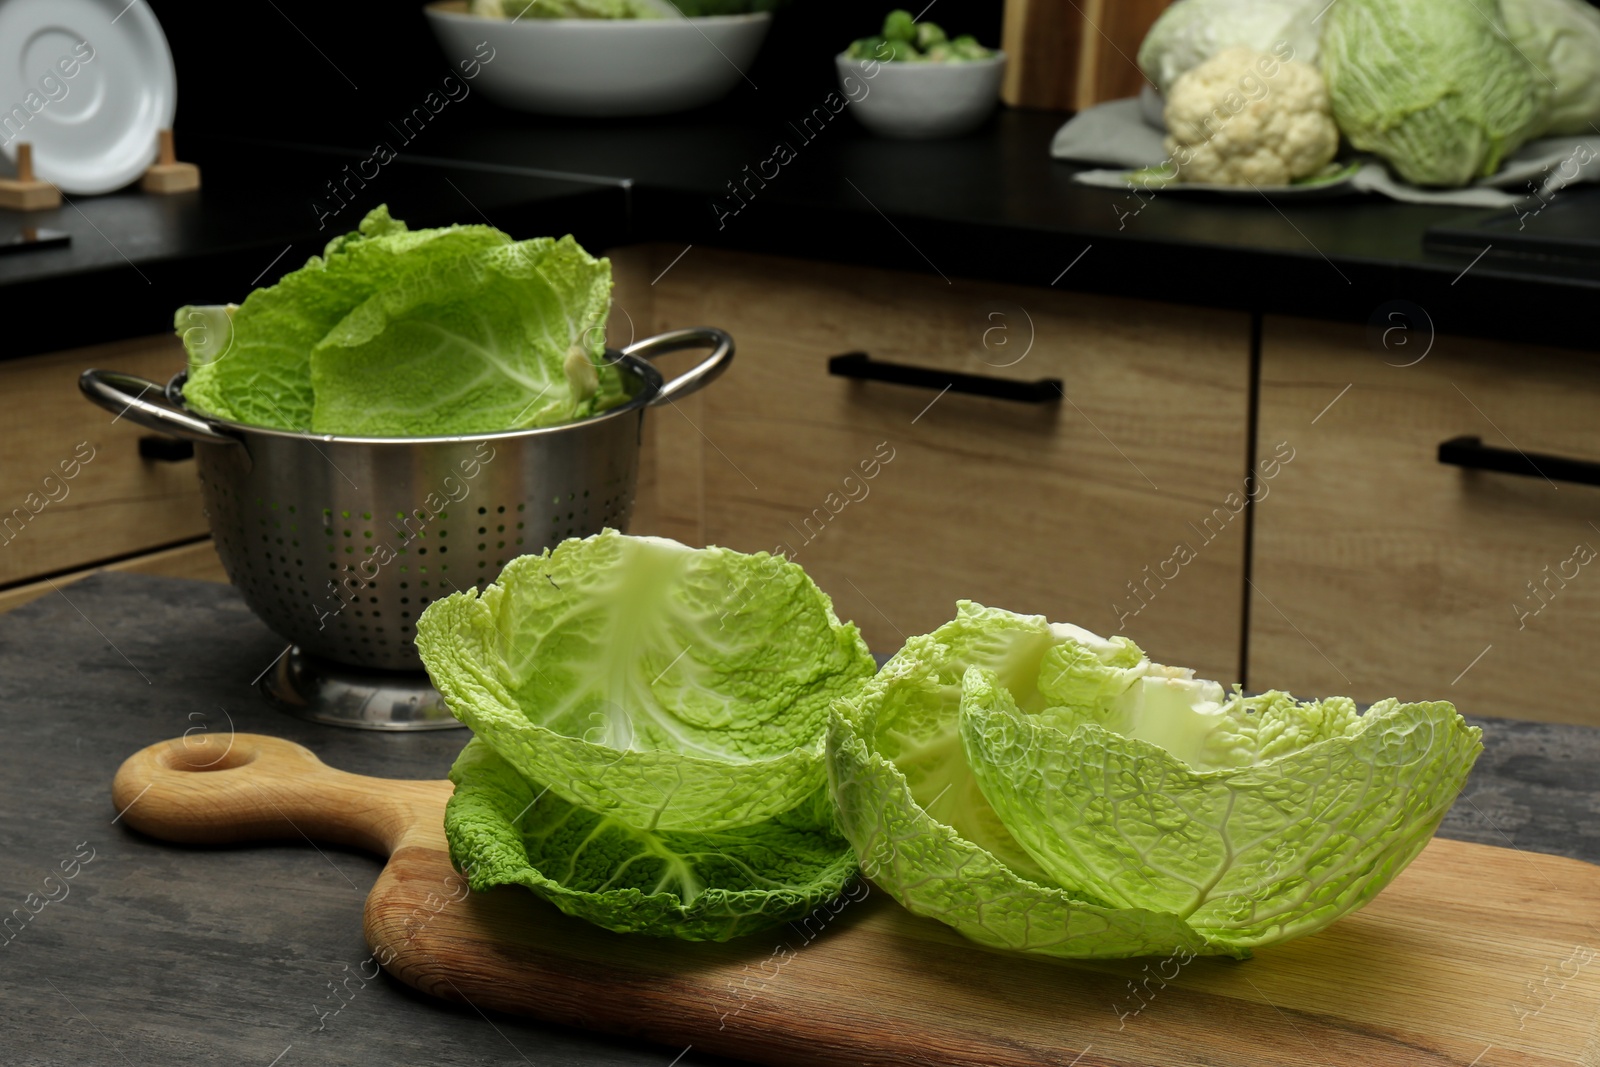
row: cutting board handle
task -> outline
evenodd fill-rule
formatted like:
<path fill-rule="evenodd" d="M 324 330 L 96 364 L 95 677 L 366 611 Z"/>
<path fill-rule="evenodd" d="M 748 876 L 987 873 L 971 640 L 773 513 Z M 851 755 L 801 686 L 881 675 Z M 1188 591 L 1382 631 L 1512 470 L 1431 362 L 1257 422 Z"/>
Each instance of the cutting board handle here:
<path fill-rule="evenodd" d="M 121 819 L 140 831 L 165 840 L 188 843 L 228 843 L 250 840 L 288 838 L 355 846 L 386 857 L 406 844 L 436 844 L 443 838 L 437 812 L 452 788 L 447 781 L 402 781 L 361 776 L 330 768 L 305 747 L 282 739 L 248 733 L 224 734 L 196 733 L 151 745 L 128 758 L 113 779 L 112 798 Z"/>

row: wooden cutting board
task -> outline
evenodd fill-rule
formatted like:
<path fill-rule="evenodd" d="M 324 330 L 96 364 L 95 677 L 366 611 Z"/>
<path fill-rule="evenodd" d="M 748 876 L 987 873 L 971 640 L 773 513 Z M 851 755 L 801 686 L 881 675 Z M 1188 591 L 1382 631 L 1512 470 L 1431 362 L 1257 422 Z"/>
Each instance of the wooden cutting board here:
<path fill-rule="evenodd" d="M 1318 935 L 1260 952 L 1251 961 L 1151 959 L 1075 965 L 985 950 L 934 921 L 913 917 L 867 884 L 808 921 L 721 945 L 612 934 L 562 914 L 517 886 L 469 895 L 449 860 L 441 823 L 449 782 L 384 780 L 332 770 L 301 746 L 261 735 L 183 737 L 149 747 L 128 759 L 116 775 L 112 798 L 128 824 L 155 837 L 192 844 L 283 837 L 357 846 L 390 857 L 365 905 L 365 936 L 377 959 L 397 978 L 427 993 L 469 1004 L 771 1064 L 1146 1067 L 1328 1065 L 1523 1067 L 1600 1064 L 1600 868 L 1579 861 L 1437 839 L 1377 901 Z"/>

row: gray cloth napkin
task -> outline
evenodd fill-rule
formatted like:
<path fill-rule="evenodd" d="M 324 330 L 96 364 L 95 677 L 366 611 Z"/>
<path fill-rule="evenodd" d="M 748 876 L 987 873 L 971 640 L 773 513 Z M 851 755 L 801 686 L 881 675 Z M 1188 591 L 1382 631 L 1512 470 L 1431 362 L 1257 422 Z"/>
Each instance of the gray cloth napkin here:
<path fill-rule="evenodd" d="M 1375 156 L 1357 156 L 1364 163 L 1348 182 L 1336 186 L 1307 188 L 1325 196 L 1340 192 L 1376 192 L 1399 201 L 1477 207 L 1509 207 L 1536 196 L 1542 199 L 1575 182 L 1600 180 L 1600 136 L 1558 137 L 1530 142 L 1508 159 L 1497 174 L 1460 189 L 1442 190 L 1421 188 L 1400 180 Z M 1109 188 L 1128 189 L 1127 170 L 1159 165 L 1167 159 L 1162 131 L 1146 123 L 1138 97 L 1110 101 L 1080 112 L 1056 133 L 1051 149 L 1052 157 L 1075 162 L 1108 165 L 1118 168 L 1083 171 L 1074 177 L 1080 183 Z"/>

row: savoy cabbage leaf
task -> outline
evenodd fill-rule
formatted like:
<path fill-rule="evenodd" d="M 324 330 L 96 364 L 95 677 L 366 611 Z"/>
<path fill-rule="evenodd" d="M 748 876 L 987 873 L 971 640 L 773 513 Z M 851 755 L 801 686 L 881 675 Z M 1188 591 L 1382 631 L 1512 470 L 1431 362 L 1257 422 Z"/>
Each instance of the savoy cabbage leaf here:
<path fill-rule="evenodd" d="M 1087 718 L 1066 707 L 1025 714 L 993 673 L 974 667 L 964 677 L 960 727 L 965 752 L 985 795 L 1021 845 L 1052 877 L 1114 905 L 1155 909 L 1179 916 L 1210 940 L 1246 948 L 1315 932 L 1372 899 L 1421 852 L 1463 785 L 1480 748 L 1478 728 L 1468 726 L 1448 703 L 1403 704 L 1386 699 L 1359 716 L 1348 699 L 1301 703 L 1278 692 L 1215 703 L 1203 683 L 1197 705 L 1182 704 L 1183 679 L 1145 676 L 1102 698 L 1119 697 L 1116 716 Z"/>
<path fill-rule="evenodd" d="M 844 834 L 856 850 L 866 875 L 913 913 L 941 920 L 976 942 L 996 947 L 1062 957 L 1109 958 L 1184 951 L 1195 954 L 1246 954 L 1208 942 L 1178 917 L 1147 909 L 1109 906 L 1074 888 L 1057 884 L 1024 850 L 981 793 L 960 741 L 959 720 L 963 676 L 970 666 L 985 666 L 1038 699 L 1035 684 L 1043 657 L 1060 639 L 1041 616 L 1022 616 L 963 602 L 958 617 L 931 634 L 915 637 L 852 697 L 836 704 L 828 738 L 828 771 Z"/>
<path fill-rule="evenodd" d="M 838 703 L 829 734 L 829 772 L 843 828 L 869 876 L 914 912 L 940 919 L 982 943 L 1062 956 L 1103 957 L 1174 951 L 1245 956 L 1253 948 L 1312 933 L 1373 898 L 1424 848 L 1481 751 L 1480 734 L 1445 703 L 1380 702 L 1362 715 L 1348 698 L 1303 703 L 1278 692 L 1248 698 L 1180 669 L 1153 663 L 1130 641 L 962 601 L 956 620 L 909 642 L 856 697 Z"/>
<path fill-rule="evenodd" d="M 760 823 L 712 832 L 640 830 L 570 803 L 523 777 L 480 738 L 472 739 L 449 772 L 456 789 L 446 808 L 445 828 L 453 859 L 476 891 L 499 885 L 522 885 L 566 913 L 617 932 L 720 941 L 797 919 L 837 896 L 857 871 L 854 856 L 832 825 L 826 793 L 821 788 L 798 807 Z"/>
<path fill-rule="evenodd" d="M 875 665 L 854 625 L 839 623 L 828 598 L 796 564 L 764 553 L 749 555 L 715 547 L 698 551 L 663 538 L 631 537 L 611 530 L 512 561 L 485 591 L 470 589 L 433 603 L 418 622 L 417 646 L 430 675 L 454 714 L 528 778 L 545 784 L 565 800 L 646 830 L 714 831 L 767 819 L 799 805 L 823 784 L 822 744 L 830 702 L 873 673 Z"/>
<path fill-rule="evenodd" d="M 329 241 L 322 255 L 235 305 L 186 306 L 175 314 L 175 327 L 189 355 L 185 402 L 202 413 L 251 426 L 341 435 L 407 437 L 502 431 L 555 424 L 581 418 L 627 399 L 619 370 L 604 360 L 603 325 L 610 305 L 610 261 L 592 258 L 569 237 L 518 242 L 491 226 L 476 225 L 410 230 L 381 206 L 368 214 L 357 230 Z"/>

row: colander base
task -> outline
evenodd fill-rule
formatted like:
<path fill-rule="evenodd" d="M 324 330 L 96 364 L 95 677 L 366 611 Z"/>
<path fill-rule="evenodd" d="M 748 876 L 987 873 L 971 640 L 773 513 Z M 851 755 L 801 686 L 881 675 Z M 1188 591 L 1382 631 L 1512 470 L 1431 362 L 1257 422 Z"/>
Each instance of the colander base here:
<path fill-rule="evenodd" d="M 439 693 L 429 683 L 427 674 L 370 670 L 332 662 L 306 653 L 298 645 L 291 647 L 257 685 L 280 709 L 295 717 L 326 724 L 372 730 L 403 731 L 450 729 L 464 725 L 452 716 Z"/>

